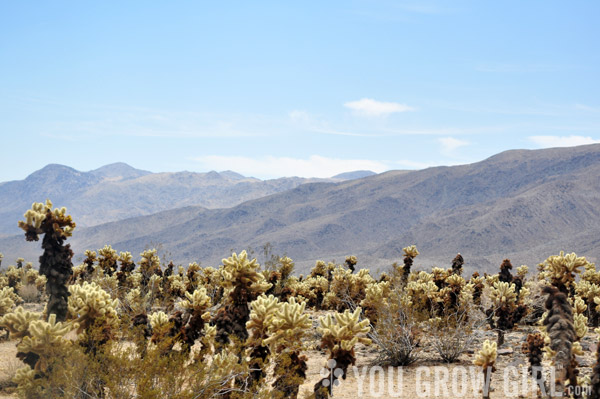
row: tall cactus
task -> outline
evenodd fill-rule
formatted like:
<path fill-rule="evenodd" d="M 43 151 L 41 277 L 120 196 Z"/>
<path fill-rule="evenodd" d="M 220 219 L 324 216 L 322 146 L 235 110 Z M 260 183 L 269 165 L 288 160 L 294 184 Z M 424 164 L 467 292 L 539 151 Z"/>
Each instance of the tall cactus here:
<path fill-rule="evenodd" d="M 573 312 L 565 294 L 556 287 L 552 286 L 548 286 L 543 289 L 543 293 L 548 294 L 545 306 L 548 311 L 545 319 L 543 320 L 543 324 L 550 339 L 550 348 L 554 354 L 554 362 L 557 367 L 556 385 L 558 394 L 563 392 L 566 380 L 570 374 L 573 343 L 576 338 L 576 333 L 573 318 Z"/>
<path fill-rule="evenodd" d="M 46 290 L 49 296 L 46 318 L 52 314 L 56 314 L 56 320 L 60 322 L 65 320 L 68 310 L 68 295 L 67 282 L 73 274 L 72 261 L 73 254 L 69 244 L 65 245 L 64 241 L 71 236 L 76 225 L 72 220 L 71 216 L 66 214 L 66 208 L 52 209 L 52 202 L 48 199 L 45 204 L 39 203 L 34 203 L 31 208 L 24 215 L 27 221 L 19 221 L 18 226 L 25 231 L 26 241 L 38 241 L 40 233 L 44 235 L 42 243 L 43 254 L 39 258 L 41 274 L 47 277 Z"/>

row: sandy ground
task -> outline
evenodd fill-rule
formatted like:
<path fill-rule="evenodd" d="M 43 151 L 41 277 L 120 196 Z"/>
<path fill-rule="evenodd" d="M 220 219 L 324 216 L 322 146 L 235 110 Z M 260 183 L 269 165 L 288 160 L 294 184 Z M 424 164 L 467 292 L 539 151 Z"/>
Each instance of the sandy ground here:
<path fill-rule="evenodd" d="M 472 366 L 473 353 L 464 353 L 457 362 L 449 365 L 440 361 L 436 353 L 428 351 L 421 352 L 421 357 L 415 364 L 405 367 L 373 367 L 373 361 L 376 357 L 376 347 L 357 345 L 357 362 L 354 369 L 349 371 L 347 378 L 334 388 L 334 398 L 432 398 L 482 398 L 477 382 L 480 377 L 479 369 Z M 526 375 L 527 360 L 520 348 L 528 333 L 533 331 L 534 327 L 520 327 L 506 335 L 506 344 L 501 348 L 513 348 L 512 353 L 498 355 L 497 370 L 491 375 L 492 391 L 490 397 L 494 399 L 515 398 L 537 398 L 536 391 L 531 388 L 532 382 Z M 0 399 L 17 398 L 13 387 L 7 386 L 11 377 L 22 364 L 15 356 L 17 340 L 0 342 Z M 310 394 L 315 383 L 327 375 L 326 366 L 327 354 L 316 349 L 305 352 L 309 358 L 306 382 L 301 387 L 301 397 Z M 590 332 L 581 343 L 586 354 L 578 359 L 581 365 L 580 372 L 582 376 L 590 375 L 595 359 L 595 334 Z M 479 349 L 485 339 L 495 339 L 496 335 L 493 331 L 476 331 L 477 343 L 474 348 Z M 316 348 L 316 336 L 310 339 L 309 346 Z M 515 372 L 505 376 L 506 370 Z M 519 385 L 506 383 L 511 381 Z M 522 384 L 525 375 L 525 385 Z"/>

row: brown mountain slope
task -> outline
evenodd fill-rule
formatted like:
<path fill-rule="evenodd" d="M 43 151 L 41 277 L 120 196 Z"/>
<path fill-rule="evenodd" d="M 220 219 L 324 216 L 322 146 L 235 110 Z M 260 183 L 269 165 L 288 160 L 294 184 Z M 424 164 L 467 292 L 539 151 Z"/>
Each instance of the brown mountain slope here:
<path fill-rule="evenodd" d="M 232 171 L 200 173 L 187 172 L 167 173 L 153 173 L 136 169 L 124 163 L 116 163 L 88 172 L 81 172 L 67 166 L 51 164 L 33 173 L 24 180 L 0 183 L 0 236 L 20 233 L 16 221 L 33 202 L 43 201 L 48 197 L 61 206 L 66 206 L 80 227 L 91 226 L 132 217 L 152 214 L 157 212 L 194 205 L 210 208 L 224 208 L 233 206 L 249 200 L 284 191 L 308 182 L 321 181 L 339 181 L 348 180 L 367 173 L 362 171 L 348 173 L 344 176 L 335 176 L 330 179 L 310 179 L 295 177 L 290 177 L 268 180 L 245 177 Z"/>
<path fill-rule="evenodd" d="M 86 248 L 98 248 L 107 243 L 120 250 L 130 250 L 136 254 L 150 243 L 161 243 L 178 262 L 203 261 L 204 265 L 215 264 L 232 249 L 257 248 L 267 242 L 273 244 L 277 252 L 285 252 L 304 269 L 320 258 L 342 260 L 345 254 L 356 254 L 362 266 L 383 267 L 400 259 L 402 246 L 416 244 L 422 253 L 415 264 L 428 267 L 435 264 L 446 267 L 456 252 L 461 252 L 471 268 L 495 270 L 504 257 L 510 257 L 514 264 L 528 264 L 532 266 L 562 249 L 577 252 L 594 260 L 600 251 L 600 144 L 578 147 L 530 151 L 522 150 L 505 152 L 478 163 L 452 167 L 440 167 L 411 172 L 391 172 L 337 184 L 316 183 L 303 185 L 291 190 L 243 203 L 233 208 L 212 210 L 189 208 L 78 230 L 73 238 L 74 247 L 80 253 Z M 25 241 L 0 238 L 0 251 L 25 250 Z"/>

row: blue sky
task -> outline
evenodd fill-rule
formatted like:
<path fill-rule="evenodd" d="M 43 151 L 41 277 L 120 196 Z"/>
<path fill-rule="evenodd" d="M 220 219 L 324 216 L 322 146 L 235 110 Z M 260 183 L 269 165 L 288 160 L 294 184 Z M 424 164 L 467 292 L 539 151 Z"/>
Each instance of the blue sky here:
<path fill-rule="evenodd" d="M 20 179 L 49 163 L 63 163 L 85 171 L 119 160 L 148 171 L 202 171 L 231 169 L 247 175 L 266 178 L 290 175 L 327 176 L 355 169 L 389 170 L 475 162 L 506 149 L 552 147 L 600 142 L 600 51 L 599 1 L 424 1 L 204 2 L 197 1 L 1 2 L 0 10 L 0 181 Z"/>

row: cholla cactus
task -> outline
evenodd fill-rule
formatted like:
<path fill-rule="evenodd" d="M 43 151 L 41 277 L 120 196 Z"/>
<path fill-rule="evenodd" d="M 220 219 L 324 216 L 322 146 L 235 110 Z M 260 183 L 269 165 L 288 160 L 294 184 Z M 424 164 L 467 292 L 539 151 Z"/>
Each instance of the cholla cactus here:
<path fill-rule="evenodd" d="M 275 371 L 276 378 L 272 388 L 284 398 L 297 399 L 299 387 L 306 378 L 307 358 L 300 353 L 304 348 L 304 338 L 312 325 L 310 318 L 304 312 L 306 303 L 298 304 L 292 296 L 287 303 L 279 303 L 274 315 L 269 324 L 269 331 L 270 337 L 263 342 L 270 346 L 276 354 Z"/>
<path fill-rule="evenodd" d="M 542 274 L 548 278 L 554 286 L 558 288 L 562 293 L 568 294 L 570 289 L 574 286 L 575 276 L 581 272 L 580 268 L 585 267 L 589 265 L 585 257 L 579 257 L 574 253 L 572 253 L 565 255 L 562 250 L 559 255 L 553 255 L 547 258 L 539 267 L 543 270 Z"/>
<path fill-rule="evenodd" d="M 221 270 L 221 274 L 223 278 L 222 284 L 225 290 L 225 306 L 220 309 L 215 316 L 214 323 L 217 327 L 217 340 L 220 344 L 229 342 L 229 337 L 232 333 L 241 340 L 247 340 L 248 334 L 245 326 L 250 316 L 249 303 L 266 291 L 271 287 L 271 283 L 266 283 L 264 277 L 258 270 L 260 266 L 255 259 L 248 260 L 246 251 L 242 251 L 239 255 L 233 253 L 231 257 L 222 260 L 223 266 Z"/>
<path fill-rule="evenodd" d="M 458 253 L 454 259 L 453 259 L 451 267 L 452 273 L 460 276 L 462 273 L 464 263 L 464 259 L 460 253 Z"/>
<path fill-rule="evenodd" d="M 600 316 L 599 309 L 597 305 L 600 304 L 600 285 L 596 284 L 582 278 L 582 280 L 578 282 L 575 286 L 575 293 L 582 298 L 587 306 L 587 315 L 592 325 L 597 327 L 600 322 Z M 598 299 L 598 302 L 595 300 Z"/>
<path fill-rule="evenodd" d="M 154 249 L 146 250 L 140 254 L 141 258 L 139 265 L 140 266 L 139 271 L 142 276 L 141 284 L 145 293 L 148 288 L 151 277 L 155 275 L 162 276 L 162 271 L 160 267 L 160 259 L 157 254 L 157 250 L 153 248 Z"/>
<path fill-rule="evenodd" d="M 52 203 L 48 199 L 45 204 L 35 202 L 25 214 L 26 221 L 19 221 L 19 227 L 25 230 L 26 241 L 38 241 L 40 233 L 44 235 L 42 246 L 44 252 L 40 259 L 40 273 L 47 278 L 46 292 L 50 295 L 47 307 L 47 315 L 56 314 L 59 321 L 64 321 L 68 310 L 67 299 L 69 295 L 66 284 L 73 272 L 71 259 L 73 255 L 69 245 L 64 245 L 64 240 L 71 236 L 75 225 L 70 216 L 66 214 L 66 208 L 52 209 Z"/>
<path fill-rule="evenodd" d="M 384 281 L 377 283 L 372 283 L 368 285 L 365 291 L 365 298 L 360 302 L 360 306 L 364 309 L 364 314 L 370 321 L 372 326 L 375 326 L 377 321 L 377 314 L 379 310 L 385 309 L 388 307 L 387 298 L 389 296 L 390 288 L 390 281 Z"/>
<path fill-rule="evenodd" d="M 10 311 L 15 304 L 14 298 L 16 295 L 12 287 L 5 287 L 0 290 L 0 316 L 2 316 Z"/>
<path fill-rule="evenodd" d="M 0 317 L 0 327 L 6 328 L 14 338 L 21 338 L 27 335 L 29 326 L 32 321 L 40 320 L 41 314 L 24 310 L 20 305 L 13 312 L 5 314 L 3 317 Z"/>
<path fill-rule="evenodd" d="M 404 264 L 402 268 L 402 280 L 405 284 L 410 274 L 412 265 L 415 257 L 419 255 L 419 252 L 414 244 L 403 248 L 404 258 L 403 257 Z"/>
<path fill-rule="evenodd" d="M 484 278 L 479 276 L 479 272 L 474 272 L 469 282 L 473 287 L 473 300 L 476 305 L 481 305 L 481 296 L 485 287 L 484 282 Z"/>
<path fill-rule="evenodd" d="M 119 260 L 119 256 L 116 251 L 109 245 L 105 245 L 103 248 L 98 250 L 98 255 L 100 256 L 98 260 L 98 264 L 101 269 L 106 275 L 111 276 L 116 272 L 117 268 L 117 261 Z"/>
<path fill-rule="evenodd" d="M 154 337 L 158 340 L 165 336 L 169 331 L 171 327 L 168 315 L 162 311 L 158 311 L 149 315 L 148 319 L 152 329 Z"/>
<path fill-rule="evenodd" d="M 0 266 L 1 266 L 3 258 L 4 258 L 4 256 L 0 251 Z"/>
<path fill-rule="evenodd" d="M 120 269 L 117 273 L 117 277 L 120 286 L 125 286 L 127 281 L 127 277 L 135 270 L 135 263 L 133 262 L 133 258 L 130 252 L 120 252 L 119 257 Z"/>
<path fill-rule="evenodd" d="M 529 371 L 533 377 L 537 381 L 542 381 L 543 375 L 541 371 L 542 362 L 543 358 L 543 350 L 545 345 L 545 341 L 543 335 L 539 333 L 532 333 L 527 335 L 526 342 L 522 344 L 522 352 L 526 354 L 528 358 L 529 362 Z"/>
<path fill-rule="evenodd" d="M 56 314 L 50 314 L 48 321 L 38 320 L 31 321 L 28 328 L 28 333 L 17 346 L 18 351 L 25 354 L 35 354 L 38 359 L 34 366 L 34 371 L 41 373 L 47 372 L 48 362 L 53 355 L 56 354 L 58 349 L 64 346 L 68 342 L 62 337 L 72 329 L 71 323 L 56 322 Z"/>
<path fill-rule="evenodd" d="M 343 371 L 341 375 L 332 374 L 317 383 L 314 388 L 316 399 L 325 398 L 332 393 L 332 384 L 327 388 L 327 384 L 323 384 L 323 381 L 336 381 L 340 376 L 345 379 L 348 366 L 355 364 L 356 359 L 355 356 L 354 348 L 357 343 L 362 343 L 368 346 L 372 341 L 365 335 L 370 331 L 369 320 L 367 319 L 360 321 L 361 308 L 358 306 L 354 312 L 347 310 L 342 313 L 335 313 L 334 318 L 329 314 L 325 317 L 319 317 L 320 326 L 318 330 L 322 335 L 321 346 L 328 349 L 330 353 L 328 358 L 335 360 L 337 368 Z M 329 373 L 333 373 L 332 369 Z"/>
<path fill-rule="evenodd" d="M 267 296 L 262 295 L 250 304 L 251 311 L 249 320 L 246 324 L 246 328 L 249 333 L 249 337 L 247 341 L 248 353 L 250 360 L 249 365 L 251 370 L 248 385 L 252 385 L 260 382 L 265 376 L 266 361 L 270 354 L 269 348 L 264 342 L 268 337 L 268 331 L 279 305 L 279 300 L 272 295 Z"/>
<path fill-rule="evenodd" d="M 508 259 L 504 259 L 500 267 L 499 279 L 501 282 L 512 283 L 513 281 L 513 277 L 511 273 L 511 271 L 513 267 L 511 261 Z"/>
<path fill-rule="evenodd" d="M 362 269 L 355 275 L 351 271 L 338 265 L 333 272 L 331 281 L 329 287 L 329 292 L 325 294 L 323 301 L 323 308 L 340 311 L 348 307 L 348 303 L 359 303 L 364 299 L 366 287 L 376 281 L 371 277 L 368 269 Z"/>
<path fill-rule="evenodd" d="M 566 295 L 554 286 L 548 286 L 543 288 L 543 293 L 548 294 L 545 306 L 547 310 L 547 314 L 543 321 L 550 343 L 549 348 L 554 355 L 554 362 L 558 367 L 556 380 L 558 392 L 563 392 L 566 380 L 572 374 L 571 363 L 573 343 L 576 338 L 576 333 L 573 321 L 573 314 L 571 306 L 568 301 Z"/>
<path fill-rule="evenodd" d="M 95 354 L 98 349 L 109 341 L 114 336 L 114 332 L 118 327 L 119 320 L 116 311 L 118 304 L 118 300 L 113 300 L 110 295 L 95 283 L 84 282 L 83 285 L 70 285 L 69 290 L 71 295 L 68 302 L 69 314 L 78 324 L 77 334 L 83 333 L 79 338 L 80 345 L 85 348 L 86 352 Z"/>
<path fill-rule="evenodd" d="M 497 343 L 486 340 L 483 344 L 482 348 L 476 355 L 476 357 L 473 362 L 477 366 L 482 367 L 484 376 L 483 399 L 489 399 L 490 384 L 491 372 L 495 372 L 495 365 L 497 357 Z"/>
<path fill-rule="evenodd" d="M 346 257 L 345 262 L 346 265 L 352 273 L 355 271 L 355 267 L 358 261 L 356 256 L 353 255 L 351 256 Z"/>
<path fill-rule="evenodd" d="M 202 336 L 201 335 L 206 321 L 210 320 L 210 312 L 207 311 L 212 305 L 211 300 L 204 287 L 198 287 L 193 293 L 185 292 L 186 299 L 182 300 L 179 304 L 186 312 L 182 315 L 182 326 L 180 330 L 180 336 L 183 342 L 185 351 L 190 349 L 194 344 L 195 340 Z"/>
<path fill-rule="evenodd" d="M 490 292 L 490 298 L 492 302 L 492 309 L 490 309 L 495 317 L 495 326 L 498 332 L 498 345 L 502 345 L 504 342 L 504 332 L 513 328 L 516 321 L 517 301 L 517 295 L 515 291 L 515 285 L 511 283 L 499 281 L 494 284 Z"/>
<path fill-rule="evenodd" d="M 104 323 L 115 327 L 118 319 L 116 311 L 118 304 L 118 300 L 113 300 L 110 295 L 95 283 L 84 282 L 83 285 L 71 285 L 69 289 L 70 295 L 68 304 L 70 316 L 78 322 L 79 326 L 78 333 L 92 326 L 98 319 L 102 319 Z"/>
<path fill-rule="evenodd" d="M 525 279 L 529 270 L 528 266 L 526 265 L 522 265 L 518 267 L 517 268 L 517 276 L 521 278 L 522 280 L 526 280 Z"/>

